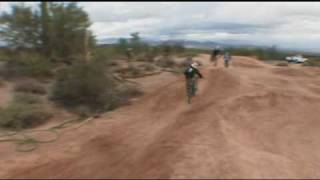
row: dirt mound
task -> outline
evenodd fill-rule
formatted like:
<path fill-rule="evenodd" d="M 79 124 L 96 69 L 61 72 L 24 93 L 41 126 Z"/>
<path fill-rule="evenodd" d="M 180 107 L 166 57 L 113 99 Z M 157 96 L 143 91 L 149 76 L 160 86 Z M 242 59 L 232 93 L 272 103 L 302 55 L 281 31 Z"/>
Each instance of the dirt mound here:
<path fill-rule="evenodd" d="M 229 107 L 230 105 L 231 110 L 235 111 L 240 109 L 242 110 L 246 110 L 247 112 L 251 112 L 268 108 L 276 108 L 279 102 L 286 100 L 290 100 L 291 96 L 289 96 L 285 94 L 278 93 L 270 91 L 271 92 L 265 92 L 251 93 L 247 95 L 243 95 L 239 97 L 237 97 L 231 101 Z"/>
<path fill-rule="evenodd" d="M 246 57 L 235 57 L 236 59 L 237 60 L 232 63 L 233 65 L 233 66 L 237 67 L 248 68 L 262 68 L 268 65 L 266 64 L 265 64 L 256 60 L 257 59 Z"/>
<path fill-rule="evenodd" d="M 272 71 L 275 74 L 284 76 L 293 77 L 310 77 L 311 75 L 307 72 L 301 69 L 284 68 L 277 68 Z"/>
<path fill-rule="evenodd" d="M 0 166 L 5 168 L 0 171 L 0 177 L 7 178 L 147 178 L 319 178 L 320 158 L 319 152 L 320 146 L 318 139 L 320 135 L 320 127 L 319 114 L 320 100 L 316 90 L 312 92 L 310 88 L 318 88 L 316 76 L 304 76 L 309 73 L 303 69 L 277 68 L 264 64 L 251 58 L 235 57 L 233 62 L 236 66 L 225 70 L 221 62 L 217 68 L 210 65 L 202 67 L 204 78 L 199 81 L 199 90 L 191 105 L 186 104 L 185 83 L 184 76 L 158 76 L 142 78 L 140 82 L 148 88 L 147 93 L 131 105 L 106 114 L 106 116 L 91 122 L 79 129 L 67 131 L 63 130 L 63 138 L 56 143 L 43 145 L 35 151 L 27 154 L 17 154 L 7 145 L 0 144 L 0 152 L 3 156 L 0 162 Z M 299 78 L 298 82 L 295 78 L 282 77 L 279 81 L 279 75 L 289 76 L 291 72 Z M 253 69 L 249 70 L 248 67 L 253 68 L 259 67 L 259 73 Z M 305 86 L 300 81 L 310 84 Z"/>

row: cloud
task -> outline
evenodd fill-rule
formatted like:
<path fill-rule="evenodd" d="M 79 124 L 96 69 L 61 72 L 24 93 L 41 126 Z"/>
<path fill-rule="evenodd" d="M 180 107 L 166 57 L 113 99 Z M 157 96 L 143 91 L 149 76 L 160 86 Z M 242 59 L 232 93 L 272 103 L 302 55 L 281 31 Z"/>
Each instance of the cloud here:
<path fill-rule="evenodd" d="M 35 6 L 40 2 L 23 2 L 17 1 L 19 2 L 0 2 L 0 13 L 5 12 L 9 12 L 10 10 L 12 5 L 17 4 L 23 4 L 27 6 L 29 6 L 33 8 L 37 7 Z"/>
<path fill-rule="evenodd" d="M 110 37 L 118 37 L 127 36 L 132 32 L 140 32 L 142 36 L 158 39 L 165 38 L 181 38 L 199 40 L 231 40 L 247 42 L 258 44 L 270 45 L 274 44 L 285 47 L 293 46 L 297 47 L 316 46 L 320 39 L 320 2 L 80 2 L 79 4 L 87 11 L 93 23 L 91 28 L 99 39 Z M 8 2 L 1 2 L 2 8 L 8 9 Z"/>

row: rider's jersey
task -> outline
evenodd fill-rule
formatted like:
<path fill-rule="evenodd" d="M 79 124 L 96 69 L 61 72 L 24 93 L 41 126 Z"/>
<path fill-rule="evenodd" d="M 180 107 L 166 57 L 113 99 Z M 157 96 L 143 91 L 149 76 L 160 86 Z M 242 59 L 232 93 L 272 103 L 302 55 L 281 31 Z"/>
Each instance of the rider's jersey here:
<path fill-rule="evenodd" d="M 226 61 L 230 61 L 231 60 L 231 56 L 229 54 L 225 54 L 224 57 L 225 62 Z"/>
<path fill-rule="evenodd" d="M 214 49 L 212 53 L 213 56 L 218 56 L 216 55 L 220 54 L 220 49 Z"/>
<path fill-rule="evenodd" d="M 184 73 L 186 78 L 192 78 L 197 74 L 201 79 L 203 77 L 201 73 L 200 74 L 199 70 L 192 67 L 188 67 L 185 71 Z"/>

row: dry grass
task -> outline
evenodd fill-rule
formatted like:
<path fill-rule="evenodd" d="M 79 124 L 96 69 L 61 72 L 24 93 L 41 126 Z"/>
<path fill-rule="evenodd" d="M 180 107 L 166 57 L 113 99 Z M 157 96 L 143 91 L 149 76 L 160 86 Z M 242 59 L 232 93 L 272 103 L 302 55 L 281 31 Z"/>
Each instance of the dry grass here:
<path fill-rule="evenodd" d="M 43 95 L 47 93 L 46 89 L 39 83 L 35 81 L 31 80 L 27 80 L 29 81 L 25 81 L 15 85 L 14 90 L 14 91 L 18 92 L 31 93 L 35 94 L 39 94 Z"/>

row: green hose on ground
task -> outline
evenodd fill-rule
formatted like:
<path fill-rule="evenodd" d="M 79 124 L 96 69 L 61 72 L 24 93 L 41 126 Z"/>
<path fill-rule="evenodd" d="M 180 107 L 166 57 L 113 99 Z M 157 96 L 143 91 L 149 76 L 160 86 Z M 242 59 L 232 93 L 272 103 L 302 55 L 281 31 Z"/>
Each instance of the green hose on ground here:
<path fill-rule="evenodd" d="M 64 122 L 55 126 L 42 130 L 36 130 L 24 131 L 18 132 L 20 131 L 10 132 L 5 132 L 1 134 L 0 135 L 0 143 L 5 142 L 12 142 L 16 143 L 16 151 L 21 152 L 30 152 L 38 148 L 39 144 L 46 143 L 51 143 L 57 141 L 60 137 L 57 131 L 58 129 L 62 129 L 67 127 L 71 125 L 71 123 L 80 121 L 79 120 L 79 118 L 75 118 L 77 119 L 71 119 Z M 35 133 L 33 132 L 49 132 L 52 134 L 54 134 L 54 138 L 47 140 L 40 140 L 35 138 L 30 135 L 27 134 L 31 133 Z M 14 137 L 15 136 L 20 136 L 20 138 Z"/>

